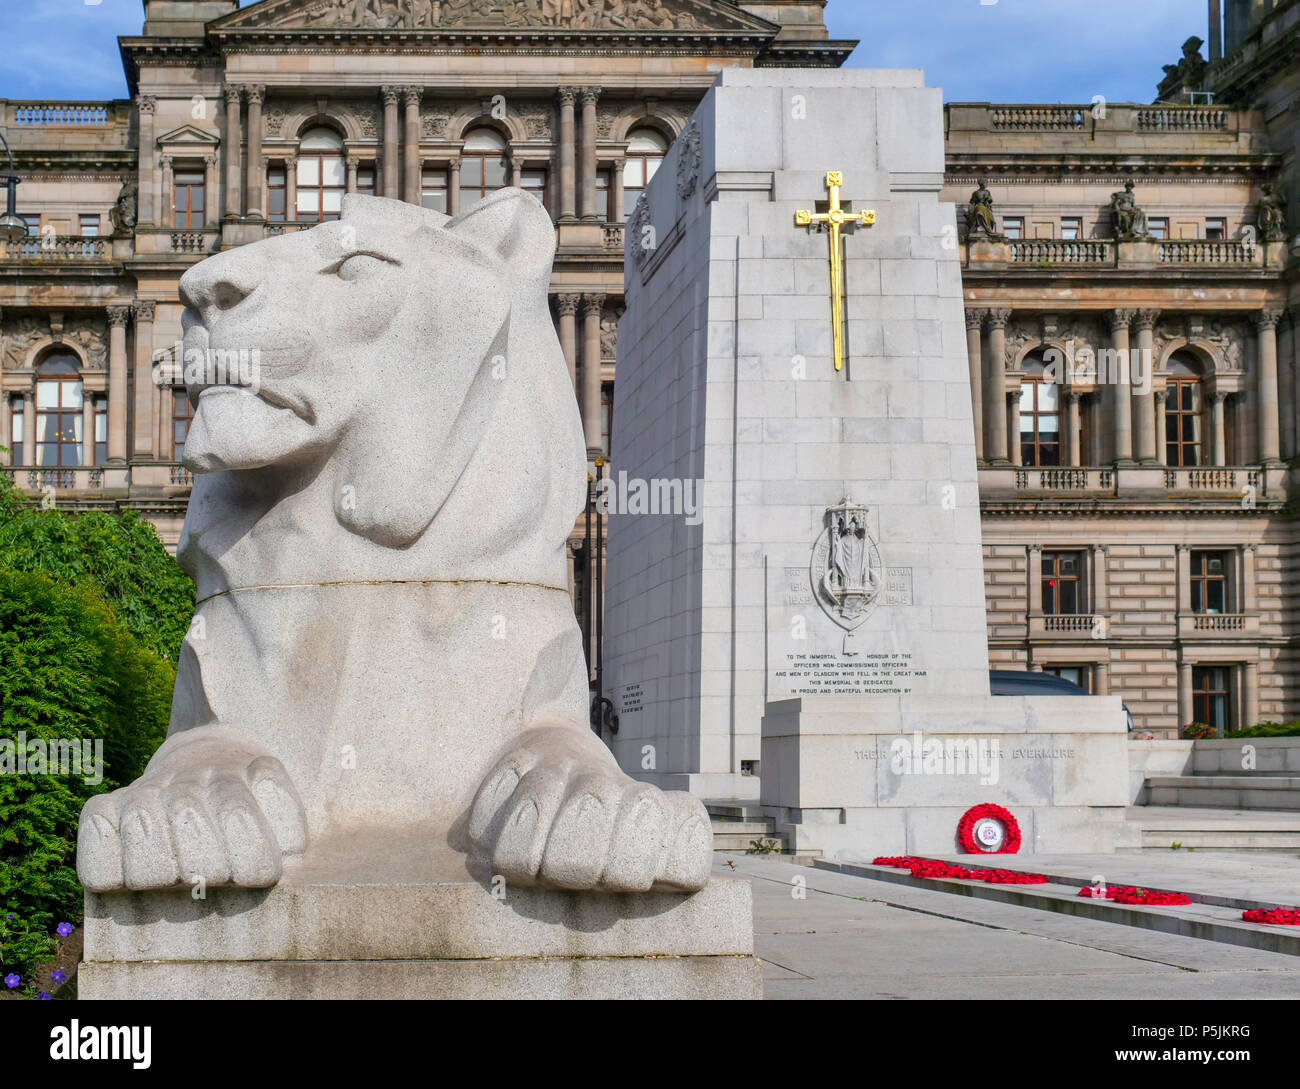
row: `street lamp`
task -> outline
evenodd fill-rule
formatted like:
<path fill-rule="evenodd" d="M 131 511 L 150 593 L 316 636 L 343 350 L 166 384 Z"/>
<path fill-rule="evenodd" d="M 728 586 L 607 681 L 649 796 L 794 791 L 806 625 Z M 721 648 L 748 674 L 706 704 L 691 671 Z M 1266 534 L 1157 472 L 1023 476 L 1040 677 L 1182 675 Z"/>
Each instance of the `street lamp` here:
<path fill-rule="evenodd" d="M 27 236 L 28 232 L 27 223 L 16 214 L 16 190 L 19 180 L 16 174 L 13 154 L 4 136 L 0 132 L 0 141 L 8 155 L 9 163 L 9 172 L 6 181 L 7 194 L 6 211 L 0 219 L 0 240 L 15 242 Z"/>

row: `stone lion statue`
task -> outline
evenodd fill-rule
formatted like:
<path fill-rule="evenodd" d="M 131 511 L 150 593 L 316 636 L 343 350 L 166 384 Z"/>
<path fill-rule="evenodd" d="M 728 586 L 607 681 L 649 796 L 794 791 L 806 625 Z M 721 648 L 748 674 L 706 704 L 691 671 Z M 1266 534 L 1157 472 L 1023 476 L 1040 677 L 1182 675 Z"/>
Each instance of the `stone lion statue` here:
<path fill-rule="evenodd" d="M 78 843 L 78 876 L 91 892 L 193 885 L 267 887 L 279 881 L 286 856 L 324 857 L 350 834 L 394 829 L 428 836 L 431 846 L 464 852 L 474 871 L 516 884 L 613 891 L 699 890 L 711 869 L 712 835 L 702 803 L 685 792 L 663 792 L 626 776 L 588 725 L 587 669 L 567 585 L 565 542 L 583 503 L 586 464 L 576 403 L 546 303 L 555 232 L 541 204 L 519 189 L 504 189 L 453 218 L 394 200 L 347 195 L 341 220 L 222 253 L 191 268 L 181 280 L 187 390 L 196 408 L 184 459 L 196 478 L 177 556 L 197 584 L 197 614 L 180 655 L 168 736 L 139 781 L 85 805 Z M 238 381 L 220 380 L 211 363 L 223 350 L 256 352 Z"/>

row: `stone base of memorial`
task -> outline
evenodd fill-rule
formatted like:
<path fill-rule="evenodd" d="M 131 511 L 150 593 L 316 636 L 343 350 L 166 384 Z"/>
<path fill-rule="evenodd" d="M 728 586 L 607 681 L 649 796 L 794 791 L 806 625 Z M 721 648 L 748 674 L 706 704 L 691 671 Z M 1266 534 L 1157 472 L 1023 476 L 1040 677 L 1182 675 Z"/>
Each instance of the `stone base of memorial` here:
<path fill-rule="evenodd" d="M 467 869 L 464 855 L 434 848 L 419 831 L 397 831 L 322 843 L 302 858 L 287 860 L 281 883 L 269 889 L 208 888 L 201 899 L 190 888 L 86 895 L 85 960 L 78 975 L 80 999 L 270 999 L 761 998 L 761 980 L 754 952 L 749 882 L 719 875 L 698 893 L 602 894 L 509 886 Z"/>
<path fill-rule="evenodd" d="M 761 806 L 796 853 L 819 852 L 823 857 L 850 860 L 886 855 L 948 855 L 962 851 L 957 825 L 970 807 L 991 802 L 1010 810 L 1023 836 L 1018 853 L 1107 853 L 1115 850 L 1126 804 L 1127 740 L 1119 697 L 1033 697 L 833 694 L 791 697 L 770 702 L 762 721 Z M 865 663 L 853 668 L 865 674 L 871 670 Z M 856 674 L 840 669 L 837 680 Z M 815 684 L 815 675 L 798 683 Z"/>

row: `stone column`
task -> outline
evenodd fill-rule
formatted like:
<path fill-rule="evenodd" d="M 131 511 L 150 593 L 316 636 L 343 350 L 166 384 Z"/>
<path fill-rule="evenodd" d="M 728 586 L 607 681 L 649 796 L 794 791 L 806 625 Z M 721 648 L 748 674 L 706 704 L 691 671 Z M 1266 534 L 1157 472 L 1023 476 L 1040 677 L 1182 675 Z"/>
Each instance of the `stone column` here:
<path fill-rule="evenodd" d="M 1103 661 L 1095 663 L 1094 679 L 1095 685 L 1093 695 L 1110 695 L 1110 687 L 1109 662 Z"/>
<path fill-rule="evenodd" d="M 23 442 L 23 461 L 28 465 L 34 465 L 36 460 L 36 437 L 37 433 L 34 390 L 34 384 L 29 383 L 22 392 L 24 429 Z"/>
<path fill-rule="evenodd" d="M 158 206 L 159 210 L 159 225 L 169 228 L 173 227 L 175 222 L 175 204 L 173 159 L 168 155 L 162 155 L 159 159 L 161 171 L 161 187 Z"/>
<path fill-rule="evenodd" d="M 138 302 L 134 305 L 135 327 L 135 378 L 134 405 L 135 411 L 133 455 L 149 457 L 153 456 L 155 433 L 153 418 L 156 394 L 152 378 L 153 325 L 155 316 L 155 302 Z"/>
<path fill-rule="evenodd" d="M 92 394 L 83 392 L 82 418 L 82 438 L 81 465 L 93 465 L 95 461 L 94 418 L 94 398 Z"/>
<path fill-rule="evenodd" d="M 419 86 L 407 86 L 402 89 L 404 105 L 404 166 L 403 199 L 408 203 L 419 205 L 421 201 L 420 120 L 420 107 L 423 91 Z"/>
<path fill-rule="evenodd" d="M 14 461 L 12 454 L 11 420 L 12 410 L 12 399 L 10 394 L 0 389 L 0 445 L 11 451 L 7 454 L 0 454 L 0 463 L 12 465 Z"/>
<path fill-rule="evenodd" d="M 155 131 L 156 98 L 151 95 L 137 95 L 136 106 L 138 113 L 138 167 L 137 222 L 141 225 L 155 225 L 157 221 L 156 166 L 157 153 Z"/>
<path fill-rule="evenodd" d="M 610 221 L 619 224 L 625 223 L 626 219 L 624 208 L 625 197 L 624 174 L 626 163 L 625 159 L 619 158 L 610 164 L 611 173 L 610 198 Z M 977 436 L 980 431 L 977 426 Z"/>
<path fill-rule="evenodd" d="M 1155 438 L 1157 462 L 1162 465 L 1166 465 L 1168 461 L 1166 389 L 1153 389 L 1155 416 Z"/>
<path fill-rule="evenodd" d="M 1256 576 L 1256 544 L 1244 544 L 1242 548 L 1242 580 L 1241 593 L 1242 611 L 1250 615 L 1258 611 L 1258 598 Z"/>
<path fill-rule="evenodd" d="M 1222 58 L 1222 28 L 1223 30 L 1221 0 L 1208 0 L 1209 34 L 1209 60 L 1214 61 Z"/>
<path fill-rule="evenodd" d="M 582 88 L 580 93 L 582 110 L 581 115 L 582 166 L 581 175 L 581 216 L 584 221 L 593 222 L 598 220 L 596 205 L 597 141 L 597 105 L 601 92 L 599 87 L 590 86 Z"/>
<path fill-rule="evenodd" d="M 1131 390 L 1130 375 L 1129 324 L 1133 317 L 1134 311 L 1125 309 L 1116 309 L 1109 313 L 1112 343 L 1112 348 L 1118 360 L 1113 388 L 1113 423 L 1114 447 L 1113 460 L 1117 464 L 1131 464 L 1133 455 Z"/>
<path fill-rule="evenodd" d="M 601 422 L 600 415 L 601 387 L 600 372 L 601 358 L 600 335 L 600 321 L 605 295 L 596 293 L 582 295 L 583 337 L 582 414 L 583 427 L 589 458 L 601 453 Z"/>
<path fill-rule="evenodd" d="M 984 382 L 983 369 L 982 323 L 988 311 L 979 309 L 965 311 L 965 321 L 968 352 L 968 364 L 974 426 L 975 445 L 977 461 L 982 461 L 984 456 L 983 399 L 982 395 Z"/>
<path fill-rule="evenodd" d="M 1259 441 L 1260 461 L 1266 464 L 1278 464 L 1280 460 L 1278 376 L 1278 358 L 1276 328 L 1283 311 L 1274 309 L 1261 311 L 1255 318 L 1257 334 L 1257 393 L 1259 421 Z"/>
<path fill-rule="evenodd" d="M 1133 410 L 1136 416 L 1134 423 L 1136 460 L 1145 465 L 1157 464 L 1155 429 L 1154 395 L 1149 389 L 1147 393 L 1135 392 L 1133 398 Z M 1159 315 L 1159 310 L 1144 309 L 1137 312 L 1135 319 L 1139 357 L 1149 380 L 1154 364 L 1153 326 Z"/>
<path fill-rule="evenodd" d="M 1007 399 L 1005 389 L 1005 328 L 1011 314 L 1011 309 L 990 309 L 988 313 L 988 358 L 984 373 L 987 384 L 985 401 L 988 416 L 985 421 L 986 435 L 984 448 L 988 463 L 998 465 L 1009 465 L 1008 454 L 1008 436 Z"/>
<path fill-rule="evenodd" d="M 109 464 L 125 464 L 127 453 L 127 370 L 126 327 L 131 309 L 128 305 L 109 305 L 107 309 L 109 333 L 108 386 L 108 438 L 107 455 Z"/>
<path fill-rule="evenodd" d="M 228 85 L 224 92 L 225 101 L 223 142 L 226 156 L 226 177 L 223 207 L 225 218 L 239 218 L 242 204 L 240 188 L 240 148 L 242 136 L 240 126 L 240 102 L 243 89 L 237 85 Z"/>
<path fill-rule="evenodd" d="M 450 160 L 448 167 L 448 215 L 456 215 L 460 209 L 460 183 L 461 163 L 460 158 Z"/>
<path fill-rule="evenodd" d="M 290 155 L 285 157 L 286 183 L 285 199 L 286 207 L 286 222 L 293 222 L 297 220 L 297 178 L 296 174 L 297 156 Z"/>
<path fill-rule="evenodd" d="M 161 459 L 173 460 L 171 430 L 171 403 L 172 387 L 169 383 L 157 384 L 155 390 L 156 456 Z"/>
<path fill-rule="evenodd" d="M 1026 618 L 1042 616 L 1042 544 L 1032 544 L 1027 547 L 1027 599 Z"/>
<path fill-rule="evenodd" d="M 1191 587 L 1190 546 L 1180 543 L 1176 548 L 1176 617 L 1191 614 Z"/>
<path fill-rule="evenodd" d="M 214 153 L 209 153 L 204 156 L 205 171 L 204 176 L 204 226 L 215 226 L 220 218 L 217 212 L 218 188 L 218 155 Z"/>
<path fill-rule="evenodd" d="M 397 199 L 399 194 L 398 110 L 398 100 L 400 89 L 396 86 L 383 86 L 382 91 L 383 105 L 382 196 L 391 199 Z"/>
<path fill-rule="evenodd" d="M 561 87 L 558 92 L 560 108 L 560 221 L 573 222 L 576 218 L 575 165 L 575 118 L 574 107 L 578 92 L 575 87 Z"/>
<path fill-rule="evenodd" d="M 248 134 L 247 175 L 245 199 L 245 215 L 251 218 L 264 219 L 263 199 L 265 173 L 262 152 L 262 109 L 265 90 L 264 86 L 251 86 L 247 88 L 248 104 L 247 128 Z"/>
<path fill-rule="evenodd" d="M 568 369 L 570 380 L 577 395 L 576 334 L 576 321 L 575 316 L 581 296 L 574 294 L 563 294 L 556 296 L 556 307 L 559 320 L 559 337 L 563 353 Z"/>
<path fill-rule="evenodd" d="M 1092 614 L 1098 616 L 1105 616 L 1109 610 L 1108 581 L 1108 546 L 1101 544 L 1093 545 L 1092 570 Z"/>
<path fill-rule="evenodd" d="M 353 156 L 349 156 L 346 161 L 346 179 L 345 188 L 347 193 L 353 194 L 357 193 L 359 162 L 359 157 Z"/>
<path fill-rule="evenodd" d="M 1004 401 L 1006 405 L 1008 452 L 1008 458 L 1013 466 L 1020 466 L 1022 462 L 1021 437 L 1020 398 L 1018 389 L 1015 393 L 1004 393 Z"/>
<path fill-rule="evenodd" d="M 1064 393 L 1066 401 L 1065 424 L 1066 456 L 1063 462 L 1072 468 L 1082 466 L 1080 434 L 1080 403 L 1081 395 L 1078 391 L 1067 388 Z"/>
<path fill-rule="evenodd" d="M 1190 724 L 1194 713 L 1192 697 L 1193 678 L 1192 673 L 1193 665 L 1189 662 L 1178 662 L 1178 700 L 1179 728 Z"/>
<path fill-rule="evenodd" d="M 1216 390 L 1210 397 L 1211 439 L 1210 461 L 1213 466 L 1226 466 L 1226 443 L 1225 406 L 1226 394 Z"/>
<path fill-rule="evenodd" d="M 1295 364 L 1295 324 L 1294 315 L 1288 312 L 1282 316 L 1277 335 L 1279 360 L 1278 371 L 1278 399 L 1280 410 L 1280 453 L 1283 460 L 1297 454 L 1296 404 L 1297 389 Z"/>
<path fill-rule="evenodd" d="M 509 163 L 511 171 L 511 186 L 517 188 L 522 188 L 522 183 L 523 161 L 521 156 L 512 151 L 509 154 Z"/>
<path fill-rule="evenodd" d="M 1259 708 L 1259 661 L 1247 661 L 1244 666 L 1243 703 L 1243 711 L 1244 721 L 1238 725 L 1242 727 L 1248 727 L 1256 724 L 1260 721 Z"/>

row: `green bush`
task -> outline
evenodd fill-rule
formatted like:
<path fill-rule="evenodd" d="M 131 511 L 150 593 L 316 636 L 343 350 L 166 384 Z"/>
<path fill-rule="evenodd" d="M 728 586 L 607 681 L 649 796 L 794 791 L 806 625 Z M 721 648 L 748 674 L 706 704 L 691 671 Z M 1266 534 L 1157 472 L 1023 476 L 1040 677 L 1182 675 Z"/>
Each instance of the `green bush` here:
<path fill-rule="evenodd" d="M 1236 732 L 1229 733 L 1226 737 L 1233 738 L 1266 737 L 1295 737 L 1300 736 L 1300 722 L 1283 723 L 1271 722 L 1263 722 Z"/>
<path fill-rule="evenodd" d="M 78 922 L 82 913 L 82 891 L 76 879 L 74 857 L 79 813 L 87 798 L 136 779 L 165 735 L 174 680 L 174 660 L 193 607 L 192 583 L 176 566 L 151 526 L 134 516 L 38 510 L 17 496 L 0 473 L 0 762 L 0 822 L 0 975 L 24 974 L 54 951 L 53 929 L 59 922 Z M 103 782 L 86 783 L 85 776 L 16 771 L 16 751 L 47 741 L 102 743 Z"/>

